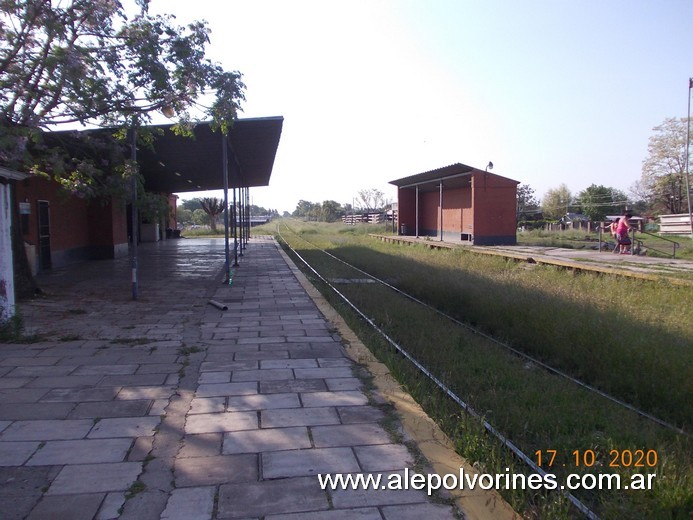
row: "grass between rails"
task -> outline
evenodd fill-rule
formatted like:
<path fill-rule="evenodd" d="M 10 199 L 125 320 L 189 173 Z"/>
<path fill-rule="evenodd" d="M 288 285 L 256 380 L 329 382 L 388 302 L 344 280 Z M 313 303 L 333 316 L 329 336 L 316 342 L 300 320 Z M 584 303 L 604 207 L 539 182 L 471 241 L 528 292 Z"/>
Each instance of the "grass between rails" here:
<path fill-rule="evenodd" d="M 642 282 L 574 274 L 547 267 L 524 268 L 521 264 L 454 251 L 431 251 L 421 248 L 405 248 L 372 242 L 352 228 L 310 226 L 298 230 L 318 245 L 446 311 L 502 337 L 538 357 L 612 393 L 669 420 L 689 427 L 691 418 L 689 377 L 691 337 L 685 326 L 690 322 L 691 303 L 674 287 L 663 285 L 655 289 Z M 538 450 L 557 450 L 563 467 L 544 468 L 556 472 L 619 472 L 627 475 L 650 468 L 607 468 L 609 450 L 657 450 L 657 487 L 651 491 L 605 491 L 579 494 L 605 518 L 688 518 L 692 511 L 691 442 L 564 380 L 551 375 L 490 343 L 376 285 L 352 284 L 339 287 L 446 384 L 531 456 Z M 485 436 L 469 434 L 479 427 L 460 417 L 459 411 L 388 350 L 362 328 L 367 344 L 392 364 L 391 369 L 458 443 L 459 453 L 487 469 L 502 473 L 517 465 Z M 511 492 L 509 498 L 515 508 L 523 501 L 526 517 L 567 518 L 565 500 L 554 494 L 547 497 Z M 328 278 L 363 278 L 297 240 L 291 243 Z M 572 454 L 594 449 L 600 466 L 576 468 Z"/>

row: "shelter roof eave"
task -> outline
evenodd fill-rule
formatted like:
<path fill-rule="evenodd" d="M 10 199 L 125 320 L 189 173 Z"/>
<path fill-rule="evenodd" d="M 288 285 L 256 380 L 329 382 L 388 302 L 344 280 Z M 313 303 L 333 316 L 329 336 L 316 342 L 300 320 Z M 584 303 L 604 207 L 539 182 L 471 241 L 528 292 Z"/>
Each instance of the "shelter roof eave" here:
<path fill-rule="evenodd" d="M 487 172 L 461 163 L 454 163 L 454 164 L 391 181 L 389 182 L 399 188 L 414 188 L 418 187 L 424 190 L 438 188 L 442 181 L 446 187 L 461 187 L 469 184 L 471 180 L 471 176 L 476 173 L 487 174 L 519 185 L 518 181 Z"/>

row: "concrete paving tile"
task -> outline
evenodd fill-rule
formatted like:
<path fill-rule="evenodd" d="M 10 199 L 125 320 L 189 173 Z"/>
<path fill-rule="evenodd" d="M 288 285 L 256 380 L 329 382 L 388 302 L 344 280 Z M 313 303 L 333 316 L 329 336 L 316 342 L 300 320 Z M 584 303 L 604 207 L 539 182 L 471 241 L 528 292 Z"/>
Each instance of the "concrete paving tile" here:
<path fill-rule="evenodd" d="M 297 408 L 301 406 L 297 393 L 285 393 L 283 394 L 258 394 L 252 395 L 228 397 L 227 412 L 254 410 L 285 408 Z"/>
<path fill-rule="evenodd" d="M 226 397 L 214 397 L 210 398 L 196 398 L 192 399 L 189 414 L 216 413 L 224 412 L 226 409 Z"/>
<path fill-rule="evenodd" d="M 285 359 L 277 360 L 274 359 L 270 360 L 264 360 L 260 361 L 260 369 L 283 369 L 304 368 L 318 368 L 317 360 L 313 359 Z"/>
<path fill-rule="evenodd" d="M 319 488 L 317 478 L 296 478 L 264 481 L 252 483 L 223 485 L 219 487 L 218 520 L 258 518 L 279 512 L 290 513 L 296 512 L 327 510 L 329 506 L 326 493 Z"/>
<path fill-rule="evenodd" d="M 0 420 L 0 433 L 10 425 L 12 421 Z"/>
<path fill-rule="evenodd" d="M 178 458 L 199 457 L 208 457 L 222 454 L 222 439 L 225 434 L 219 433 L 205 433 L 207 434 L 185 435 L 182 441 L 183 444 L 178 454 Z"/>
<path fill-rule="evenodd" d="M 327 330 L 324 335 L 303 336 L 287 337 L 286 341 L 290 343 L 295 342 L 323 343 L 336 343 L 334 344 L 339 345 L 332 335 Z"/>
<path fill-rule="evenodd" d="M 335 509 L 356 508 L 374 506 L 397 505 L 424 503 L 428 502 L 428 497 L 424 491 L 411 489 L 404 489 L 404 485 L 402 481 L 402 473 L 391 472 L 379 474 L 381 479 L 380 488 L 372 489 L 336 489 L 331 491 L 332 502 Z M 380 489 L 389 484 L 393 486 L 399 483 L 401 484 L 402 489 Z"/>
<path fill-rule="evenodd" d="M 214 506 L 214 499 L 216 488 L 212 486 L 198 487 L 192 488 L 174 489 L 169 498 L 166 508 L 161 515 L 160 520 L 208 520 L 212 518 Z"/>
<path fill-rule="evenodd" d="M 83 440 L 61 441 L 49 441 L 27 462 L 26 466 L 55 465 L 82 464 L 113 462 L 123 462 L 132 444 L 132 439 L 128 438 L 117 439 Z"/>
<path fill-rule="evenodd" d="M 135 374 L 165 374 L 176 373 L 180 370 L 181 366 L 179 363 L 161 363 L 155 364 L 140 365 Z"/>
<path fill-rule="evenodd" d="M 234 370 L 251 370 L 259 368 L 259 362 L 255 360 L 225 361 L 210 361 L 210 356 L 208 355 L 205 362 L 201 363 L 200 372 L 227 372 L 229 373 Z"/>
<path fill-rule="evenodd" d="M 165 414 L 165 410 L 169 403 L 169 399 L 158 399 L 154 400 L 150 409 L 148 415 L 155 416 L 160 416 Z"/>
<path fill-rule="evenodd" d="M 10 403 L 8 404 L 0 404 L 0 419 L 5 420 L 26 420 L 49 419 L 63 419 L 68 417 L 71 411 L 75 407 L 75 403 Z"/>
<path fill-rule="evenodd" d="M 297 426 L 311 426 L 335 424 L 339 424 L 339 418 L 334 408 L 330 407 L 324 408 L 306 408 L 286 409 L 264 410 L 260 412 L 261 416 L 261 423 L 263 428 L 277 428 Z"/>
<path fill-rule="evenodd" d="M 388 433 L 379 424 L 367 424 L 336 425 L 326 426 L 315 426 L 311 429 L 313 441 L 316 448 L 327 447 L 350 446 L 388 444 L 392 442 Z"/>
<path fill-rule="evenodd" d="M 337 407 L 337 411 L 343 424 L 370 423 L 376 423 L 383 420 L 385 418 L 385 414 L 381 409 L 371 406 L 349 406 L 347 407 Z"/>
<path fill-rule="evenodd" d="M 431 520 L 454 520 L 458 518 L 453 507 L 449 505 L 429 503 L 424 503 L 420 504 L 415 504 L 388 506 L 383 507 L 382 509 L 385 520 L 419 520 L 423 518 Z"/>
<path fill-rule="evenodd" d="M 141 386 L 164 385 L 169 374 L 133 374 L 131 375 L 120 375 L 106 376 L 99 382 L 99 386 L 124 386 L 128 387 L 137 386 Z"/>
<path fill-rule="evenodd" d="M 150 408 L 151 404 L 151 400 L 141 400 L 121 401 L 113 400 L 115 401 L 90 402 L 77 404 L 68 416 L 73 419 L 82 418 L 98 418 L 121 417 L 128 417 L 145 416 Z"/>
<path fill-rule="evenodd" d="M 354 473 L 360 470 L 359 465 L 351 448 L 317 448 L 302 450 L 292 450 L 264 453 L 262 457 L 262 471 L 263 477 L 269 479 L 316 475 L 324 473 Z"/>
<path fill-rule="evenodd" d="M 329 390 L 333 392 L 348 390 L 359 390 L 364 386 L 361 380 L 357 378 L 352 377 L 350 378 L 346 378 L 326 379 L 325 381 Z"/>
<path fill-rule="evenodd" d="M 151 452 L 154 442 L 154 436 L 147 436 L 145 437 L 139 437 L 135 439 L 131 449 L 130 450 L 127 455 L 127 462 L 142 462 L 146 460 Z"/>
<path fill-rule="evenodd" d="M 229 383 L 231 380 L 231 371 L 217 371 L 211 372 L 202 372 L 198 379 L 198 383 L 204 384 L 205 383 Z"/>
<path fill-rule="evenodd" d="M 142 469 L 142 462 L 122 462 L 118 463 L 73 465 L 64 466 L 47 491 L 45 495 L 68 495 L 88 493 L 100 493 L 127 490 L 138 477 Z"/>
<path fill-rule="evenodd" d="M 185 425 L 185 433 L 188 434 L 225 432 L 254 429 L 258 427 L 257 412 L 235 412 L 233 413 L 219 413 L 194 415 L 188 416 Z"/>
<path fill-rule="evenodd" d="M 242 454 L 240 455 L 221 455 L 206 457 L 182 458 L 176 459 L 174 472 L 176 487 L 202 486 L 244 482 L 258 481 L 258 456 L 254 454 Z"/>
<path fill-rule="evenodd" d="M 288 338 L 284 336 L 278 336 L 260 337 L 255 334 L 255 337 L 239 337 L 237 341 L 239 345 L 258 345 L 274 343 L 286 343 L 288 340 Z"/>
<path fill-rule="evenodd" d="M 285 514 L 278 514 L 265 516 L 265 520 L 382 520 L 382 516 L 377 508 L 356 508 L 352 509 L 346 509 L 322 511 Z M 418 517 L 422 519 L 427 517 Z"/>
<path fill-rule="evenodd" d="M 92 429 L 87 437 L 91 439 L 104 438 L 133 437 L 149 436 L 154 435 L 156 429 L 160 422 L 160 417 L 156 416 L 148 416 L 144 417 L 108 418 L 101 419 Z"/>
<path fill-rule="evenodd" d="M 46 393 L 41 399 L 42 402 L 83 402 L 106 401 L 114 399 L 117 394 L 120 390 L 120 387 L 105 387 L 101 388 L 60 388 L 54 389 Z"/>
<path fill-rule="evenodd" d="M 318 363 L 321 368 L 349 367 L 353 367 L 357 365 L 351 359 L 344 357 L 339 358 L 317 358 Z"/>
<path fill-rule="evenodd" d="M 44 356 L 42 357 L 4 357 L 0 362 L 0 366 L 12 366 L 16 367 L 21 366 L 30 366 L 53 365 L 62 359 L 60 356 Z"/>
<path fill-rule="evenodd" d="M 258 381 L 281 380 L 293 379 L 293 373 L 291 369 L 270 369 L 264 370 L 252 370 L 234 371 L 232 374 L 232 382 Z"/>
<path fill-rule="evenodd" d="M 34 420 L 16 421 L 0 434 L 0 441 L 6 441 L 19 440 L 28 441 L 35 440 L 39 441 L 81 439 L 85 437 L 93 425 L 93 421 L 86 419 L 78 419 L 76 420 Z"/>
<path fill-rule="evenodd" d="M 362 406 L 368 403 L 367 397 L 361 391 L 342 391 L 338 392 L 316 392 L 301 394 L 301 399 L 305 407 L 340 406 L 340 407 L 349 406 Z"/>
<path fill-rule="evenodd" d="M 17 441 L 15 442 L 10 441 L 8 442 L 0 442 L 0 466 L 20 466 L 24 464 L 39 447 L 41 443 L 36 441 L 32 442 Z"/>
<path fill-rule="evenodd" d="M 324 380 L 320 379 L 305 379 L 301 380 L 291 379 L 293 380 L 277 381 L 260 381 L 260 393 L 264 394 L 279 393 L 298 393 L 318 391 L 327 391 L 327 386 Z"/>
<path fill-rule="evenodd" d="M 110 365 L 93 365 L 81 366 L 73 371 L 72 375 L 121 375 L 134 374 L 140 366 L 137 364 L 112 364 Z"/>
<path fill-rule="evenodd" d="M 353 373 L 350 367 L 336 367 L 334 368 L 324 368 L 302 369 L 295 369 L 294 371 L 296 379 L 330 378 L 348 378 L 353 377 Z"/>
<path fill-rule="evenodd" d="M 70 375 L 68 376 L 42 377 L 36 378 L 25 386 L 27 388 L 80 388 L 91 387 L 97 384 L 101 380 L 101 376 L 89 375 L 91 376 L 76 376 Z"/>
<path fill-rule="evenodd" d="M 302 358 L 340 358 L 344 357 L 344 354 L 339 346 L 336 344 L 331 346 L 313 347 L 309 345 L 305 346 L 298 345 L 294 347 L 293 345 L 288 349 L 290 357 L 295 359 Z M 331 376 L 334 377 L 349 377 L 341 375 L 339 376 Z"/>
<path fill-rule="evenodd" d="M 312 447 L 307 427 L 294 427 L 292 428 L 274 428 L 265 429 L 224 433 L 222 452 L 225 454 L 254 453 L 298 449 L 306 449 Z"/>
<path fill-rule="evenodd" d="M 35 378 L 29 377 L 17 377 L 13 378 L 9 377 L 1 377 L 4 375 L 0 373 L 0 389 L 6 389 L 19 388 L 26 385 L 28 383 L 35 380 Z"/>
<path fill-rule="evenodd" d="M 289 358 L 289 353 L 285 348 L 280 350 L 264 350 L 253 352 L 237 352 L 234 359 L 237 361 L 246 361 L 253 360 L 257 361 L 262 360 L 269 360 L 284 359 Z"/>
<path fill-rule="evenodd" d="M 11 389 L 4 389 L 0 390 L 0 402 L 5 404 L 8 403 L 31 403 L 39 401 L 40 398 L 47 393 L 48 389 L 44 388 L 15 388 Z"/>
<path fill-rule="evenodd" d="M 240 382 L 238 383 L 203 384 L 198 386 L 196 393 L 196 397 L 232 396 L 233 395 L 245 395 L 256 394 L 258 389 L 257 382 Z"/>
<path fill-rule="evenodd" d="M 414 464 L 414 458 L 409 451 L 406 446 L 398 444 L 384 444 L 372 446 L 355 446 L 354 450 L 359 460 L 364 471 L 370 472 L 400 470 L 406 468 L 411 468 Z"/>
<path fill-rule="evenodd" d="M 126 400 L 149 399 L 168 399 L 176 391 L 175 387 L 171 386 L 159 387 L 161 386 L 135 386 L 131 387 L 123 387 L 118 395 L 118 399 Z"/>
<path fill-rule="evenodd" d="M 61 365 L 59 366 L 20 366 L 8 373 L 8 377 L 33 377 L 56 376 L 63 376 L 68 375 L 78 367 L 71 365 Z"/>
<path fill-rule="evenodd" d="M 98 512 L 94 520 L 112 520 L 118 518 L 120 515 L 119 511 L 126 499 L 124 493 L 118 492 L 114 492 L 106 494 L 106 495 Z"/>
<path fill-rule="evenodd" d="M 32 511 L 26 520 L 44 520 L 48 519 L 55 520 L 92 520 L 96 514 L 104 498 L 104 494 L 100 493 L 84 494 L 64 496 L 47 496 L 42 499 Z"/>

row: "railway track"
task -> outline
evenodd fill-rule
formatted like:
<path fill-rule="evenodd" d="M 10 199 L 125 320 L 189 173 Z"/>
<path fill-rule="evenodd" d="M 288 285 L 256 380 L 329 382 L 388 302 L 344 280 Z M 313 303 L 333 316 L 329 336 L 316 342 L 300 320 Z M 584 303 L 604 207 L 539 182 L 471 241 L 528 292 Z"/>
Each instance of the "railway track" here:
<path fill-rule="evenodd" d="M 380 324 L 348 296 L 345 290 L 341 290 L 336 286 L 341 285 L 348 287 L 354 280 L 358 285 L 373 284 L 386 288 L 401 297 L 453 323 L 468 333 L 479 337 L 503 349 L 509 353 L 549 373 L 598 396 L 651 422 L 685 437 L 690 437 L 687 432 L 651 414 L 644 411 L 543 362 L 472 326 L 446 314 L 414 296 L 321 248 L 295 232 L 284 223 L 284 233 L 277 225 L 277 233 L 280 239 L 291 252 L 309 271 L 335 294 L 358 316 L 382 337 L 386 342 L 451 399 L 466 413 L 480 422 L 488 433 L 494 437 L 507 449 L 535 473 L 545 476 L 547 472 L 535 462 L 534 458 L 526 453 L 451 388 L 427 366 L 410 353 L 408 349 Z M 339 266 L 335 271 L 355 273 L 341 278 L 330 277 L 321 272 L 290 244 L 297 239 Z M 566 491 L 561 491 L 571 504 L 587 518 L 594 519 L 599 517 L 586 504 L 574 495 Z"/>

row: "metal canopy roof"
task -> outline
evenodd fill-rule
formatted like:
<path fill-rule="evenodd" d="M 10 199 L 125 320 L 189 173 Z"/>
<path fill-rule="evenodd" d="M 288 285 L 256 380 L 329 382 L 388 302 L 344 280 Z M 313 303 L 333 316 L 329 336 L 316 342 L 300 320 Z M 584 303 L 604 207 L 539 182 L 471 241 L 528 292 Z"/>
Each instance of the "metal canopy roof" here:
<path fill-rule="evenodd" d="M 156 137 L 152 149 L 143 147 L 138 148 L 137 158 L 148 190 L 171 193 L 223 189 L 222 142 L 226 142 L 228 150 L 229 188 L 268 186 L 283 126 L 283 116 L 265 118 L 237 119 L 225 140 L 219 131 L 213 132 L 209 123 L 198 124 L 194 129 L 194 137 L 177 136 L 171 130 L 172 125 L 160 126 L 164 134 Z"/>
<path fill-rule="evenodd" d="M 518 181 L 503 177 L 460 163 L 456 163 L 444 167 L 391 181 L 389 183 L 402 188 L 414 188 L 418 186 L 421 191 L 425 191 L 438 190 L 441 182 L 443 182 L 444 186 L 450 188 L 461 187 L 469 185 L 471 181 L 471 177 L 474 173 L 478 173 L 490 175 L 518 184 Z"/>

